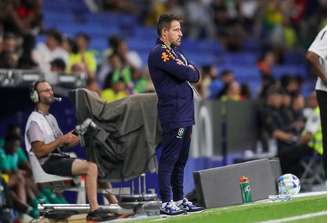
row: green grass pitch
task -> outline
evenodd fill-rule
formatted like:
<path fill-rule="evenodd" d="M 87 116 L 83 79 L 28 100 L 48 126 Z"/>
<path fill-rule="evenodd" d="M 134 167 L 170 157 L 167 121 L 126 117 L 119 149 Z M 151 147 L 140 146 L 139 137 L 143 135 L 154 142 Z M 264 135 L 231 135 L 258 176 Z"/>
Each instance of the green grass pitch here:
<path fill-rule="evenodd" d="M 161 218 L 160 217 L 135 221 L 128 221 L 131 222 L 144 222 L 151 223 L 149 222 L 182 223 L 233 223 L 248 223 L 284 219 L 297 216 L 301 218 L 294 221 L 290 220 L 287 222 L 302 222 L 311 223 L 309 222 L 317 223 L 326 222 L 326 215 L 309 217 L 305 219 L 301 219 L 303 215 L 327 211 L 326 195 L 321 195 L 317 196 L 298 198 L 289 201 L 277 202 L 264 202 L 220 208 L 208 209 L 204 212 L 191 214 L 181 216 Z"/>

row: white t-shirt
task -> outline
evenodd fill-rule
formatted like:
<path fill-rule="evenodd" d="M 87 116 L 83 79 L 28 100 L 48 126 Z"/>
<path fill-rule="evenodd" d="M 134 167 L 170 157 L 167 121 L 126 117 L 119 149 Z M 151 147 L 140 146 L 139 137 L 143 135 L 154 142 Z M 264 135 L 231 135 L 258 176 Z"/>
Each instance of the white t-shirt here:
<path fill-rule="evenodd" d="M 52 142 L 63 134 L 59 127 L 55 117 L 53 115 L 49 114 L 45 115 L 35 111 L 33 111 L 29 117 L 27 121 L 25 132 L 25 144 L 27 152 L 32 152 L 32 146 L 31 144 L 36 141 L 41 141 L 47 144 Z M 42 162 L 40 159 L 40 163 L 43 164 L 44 160 Z"/>
<path fill-rule="evenodd" d="M 54 50 L 51 51 L 44 43 L 39 43 L 33 52 L 33 58 L 38 64 L 40 68 L 44 73 L 48 73 L 50 70 L 50 62 L 55 59 L 58 58 L 62 59 L 67 65 L 68 63 L 68 59 L 69 55 L 63 48 L 59 47 Z"/>
<path fill-rule="evenodd" d="M 326 25 L 318 34 L 313 42 L 309 48 L 308 51 L 310 51 L 316 54 L 320 57 L 320 63 L 321 67 L 324 72 L 325 76 L 327 76 L 327 72 L 326 68 L 327 64 L 327 40 Z M 321 80 L 320 78 L 317 78 L 317 80 L 315 88 L 317 90 L 327 91 L 327 88 Z"/>

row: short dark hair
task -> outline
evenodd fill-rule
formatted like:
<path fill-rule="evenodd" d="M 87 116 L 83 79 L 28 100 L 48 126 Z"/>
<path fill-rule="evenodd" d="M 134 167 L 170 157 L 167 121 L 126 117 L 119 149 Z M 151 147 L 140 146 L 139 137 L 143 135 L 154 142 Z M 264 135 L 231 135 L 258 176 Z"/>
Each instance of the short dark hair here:
<path fill-rule="evenodd" d="M 117 48 L 117 46 L 121 39 L 120 37 L 116 35 L 111 35 L 113 36 L 109 36 L 107 40 L 107 43 L 110 48 Z"/>
<path fill-rule="evenodd" d="M 44 79 L 40 79 L 36 81 L 32 84 L 32 88 L 31 91 L 35 91 L 34 90 L 38 92 L 37 88 L 40 83 L 46 83 L 44 82 L 49 83 Z"/>
<path fill-rule="evenodd" d="M 171 23 L 171 22 L 176 20 L 180 22 L 180 24 L 183 20 L 182 18 L 176 15 L 172 14 L 162 14 L 159 18 L 157 24 L 157 32 L 160 37 L 161 33 L 161 30 L 162 32 L 163 28 L 169 28 L 169 27 Z"/>
<path fill-rule="evenodd" d="M 3 146 L 8 147 L 9 143 L 13 142 L 14 141 L 21 141 L 21 137 L 19 135 L 15 134 L 7 134 L 5 137 L 5 145 Z"/>
<path fill-rule="evenodd" d="M 56 29 L 52 28 L 46 31 L 46 36 L 54 38 L 59 44 L 62 44 L 63 40 L 62 34 Z"/>
<path fill-rule="evenodd" d="M 54 66 L 63 70 L 67 69 L 66 68 L 66 64 L 65 61 L 61 58 L 56 58 L 54 59 L 50 62 L 51 67 L 52 66 Z"/>
<path fill-rule="evenodd" d="M 219 76 L 221 77 L 221 78 L 230 74 L 233 74 L 233 71 L 228 69 L 223 69 L 225 70 L 222 70 Z"/>
<path fill-rule="evenodd" d="M 80 32 L 76 34 L 75 37 L 76 38 L 82 38 L 88 43 L 89 43 L 91 39 L 89 35 L 88 34 L 83 32 Z"/>

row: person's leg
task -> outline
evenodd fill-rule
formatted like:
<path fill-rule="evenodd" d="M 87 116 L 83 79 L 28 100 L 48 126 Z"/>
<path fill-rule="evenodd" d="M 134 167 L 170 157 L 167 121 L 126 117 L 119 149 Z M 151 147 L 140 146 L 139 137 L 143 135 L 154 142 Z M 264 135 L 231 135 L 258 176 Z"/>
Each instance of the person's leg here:
<path fill-rule="evenodd" d="M 181 137 L 178 138 L 177 135 L 178 130 L 177 129 L 163 133 L 162 142 L 161 141 L 162 148 L 161 155 L 159 161 L 158 179 L 159 181 L 159 192 L 161 199 L 163 203 L 168 202 L 172 200 L 171 183 L 171 177 L 173 169 L 175 164 L 178 159 L 183 142 L 183 138 Z"/>
<path fill-rule="evenodd" d="M 98 188 L 100 188 L 105 189 L 105 193 L 104 195 L 110 204 L 118 204 L 118 201 L 116 197 L 112 192 L 112 187 L 111 183 L 106 181 L 107 182 L 103 181 L 98 181 Z"/>
<path fill-rule="evenodd" d="M 22 203 L 27 203 L 26 183 L 25 179 L 22 173 L 18 171 L 19 172 L 15 172 L 17 173 L 11 175 L 9 180 L 8 185 L 11 188 L 13 188 L 17 196 Z"/>
<path fill-rule="evenodd" d="M 322 132 L 323 138 L 322 136 L 323 142 L 323 165 L 326 176 L 327 176 L 327 135 L 327 121 L 326 123 L 327 117 L 327 93 L 328 92 L 316 90 L 317 99 L 319 104 L 320 112 L 320 116 Z"/>
<path fill-rule="evenodd" d="M 29 205 L 28 205 L 27 201 L 26 182 L 24 177 L 21 173 L 21 175 L 17 173 L 11 176 L 9 182 L 8 181 L 8 186 L 11 190 L 10 191 L 10 197 L 13 202 L 15 208 L 20 212 L 29 214 L 30 216 L 34 218 L 38 218 L 39 217 L 39 213 L 38 209 L 34 208 Z"/>
<path fill-rule="evenodd" d="M 179 157 L 174 167 L 171 178 L 171 182 L 173 195 L 173 199 L 174 201 L 178 201 L 183 199 L 183 190 L 184 170 L 185 166 L 188 159 L 190 146 L 191 138 L 192 127 L 186 127 L 184 131 L 182 148 L 180 152 Z"/>
<path fill-rule="evenodd" d="M 297 145 L 292 145 L 283 149 L 283 151 L 278 152 L 278 157 L 279 157 L 283 174 L 290 173 L 291 173 L 297 176 L 297 177 L 301 177 L 302 172 L 301 161 L 301 160 L 305 158 L 313 155 L 313 150 L 306 145 L 300 144 L 295 144 Z"/>
<path fill-rule="evenodd" d="M 172 188 L 173 194 L 173 198 L 175 203 L 179 209 L 188 212 L 196 212 L 204 210 L 205 209 L 201 207 L 193 204 L 192 202 L 188 201 L 188 199 L 184 198 L 184 194 L 183 190 L 184 188 L 183 184 L 184 178 L 184 172 L 185 166 L 187 162 L 189 154 L 191 140 L 192 126 L 184 128 L 183 143 L 182 148 L 180 152 L 179 157 L 176 163 L 175 164 L 171 179 Z"/>
<path fill-rule="evenodd" d="M 86 191 L 87 197 L 89 201 L 90 207 L 90 211 L 87 216 L 87 220 L 102 221 L 109 220 L 114 217 L 109 216 L 107 212 L 100 208 L 97 199 L 97 185 L 98 171 L 97 167 L 95 163 L 84 160 L 77 159 L 71 158 L 53 157 L 46 161 L 41 167 L 48 173 L 61 176 L 86 175 Z"/>
<path fill-rule="evenodd" d="M 72 174 L 75 175 L 86 175 L 86 192 L 88 200 L 90 204 L 90 208 L 92 212 L 93 211 L 99 208 L 99 205 L 97 199 L 97 182 L 98 172 L 96 164 L 85 160 L 76 159 L 73 161 L 72 168 Z"/>

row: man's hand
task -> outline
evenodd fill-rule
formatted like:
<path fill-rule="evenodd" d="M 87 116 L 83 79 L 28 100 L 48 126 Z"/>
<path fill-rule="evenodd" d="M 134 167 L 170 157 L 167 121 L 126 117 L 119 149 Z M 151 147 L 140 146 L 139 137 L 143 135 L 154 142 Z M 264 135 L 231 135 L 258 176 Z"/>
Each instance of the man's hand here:
<path fill-rule="evenodd" d="M 69 132 L 66 134 L 60 137 L 60 139 L 63 145 L 65 146 L 69 146 L 77 144 L 79 141 L 79 137 L 78 137 L 71 132 L 73 131 Z"/>
<path fill-rule="evenodd" d="M 189 64 L 185 64 L 182 60 L 178 59 L 175 59 L 175 60 L 179 66 L 180 65 L 181 65 L 189 67 L 194 70 L 195 70 L 195 67 L 193 65 Z"/>
<path fill-rule="evenodd" d="M 191 68 L 194 70 L 196 70 L 194 66 L 190 64 L 187 66 Z"/>
<path fill-rule="evenodd" d="M 178 65 L 182 65 L 186 66 L 184 62 L 183 61 L 179 59 L 175 59 L 175 61 L 176 61 Z"/>

